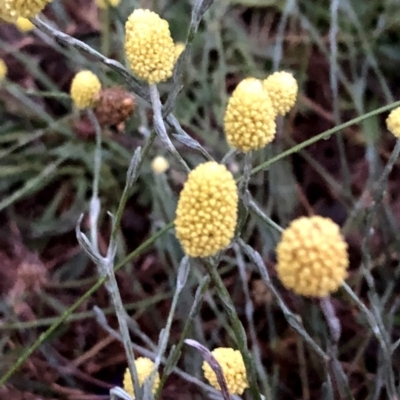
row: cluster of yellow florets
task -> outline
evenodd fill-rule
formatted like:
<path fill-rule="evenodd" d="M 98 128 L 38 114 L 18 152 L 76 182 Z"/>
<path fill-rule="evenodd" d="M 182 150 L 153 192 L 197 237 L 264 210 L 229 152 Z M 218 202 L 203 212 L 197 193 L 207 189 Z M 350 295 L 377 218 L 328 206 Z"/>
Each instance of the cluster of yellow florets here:
<path fill-rule="evenodd" d="M 135 360 L 135 364 L 139 382 L 139 385 L 142 386 L 147 378 L 149 378 L 152 372 L 153 372 L 154 364 L 150 359 L 144 357 L 140 357 Z M 124 390 L 134 398 L 134 390 L 131 375 L 128 367 L 125 372 L 123 380 L 123 384 Z M 160 383 L 160 377 L 157 372 L 154 382 L 152 390 L 153 393 L 157 393 L 156 392 Z"/>
<path fill-rule="evenodd" d="M 279 71 L 281 72 L 276 72 L 267 77 L 263 82 L 263 85 L 267 92 L 272 102 L 274 108 L 277 115 L 284 115 L 289 112 L 294 105 L 296 101 L 298 90 L 298 85 L 296 80 L 291 73 L 283 71 Z"/>
<path fill-rule="evenodd" d="M 246 371 L 242 356 L 240 352 L 231 348 L 221 348 L 213 349 L 212 353 L 214 357 L 220 365 L 226 382 L 229 393 L 233 395 L 237 394 L 241 395 L 248 386 Z M 205 377 L 214 388 L 221 390 L 215 373 L 207 362 L 204 361 L 202 366 Z"/>
<path fill-rule="evenodd" d="M 293 106 L 296 100 L 298 89 L 297 82 L 291 73 L 285 72 L 276 72 L 268 77 L 263 81 L 253 78 L 247 78 L 240 82 L 229 99 L 224 118 L 224 126 L 227 139 L 229 144 L 233 147 L 241 151 L 246 152 L 263 148 L 275 138 L 276 128 L 275 120 L 278 115 L 285 115 Z"/>
<path fill-rule="evenodd" d="M 8 69 L 6 63 L 5 64 L 4 60 L 0 59 L 0 82 L 4 80 L 7 75 Z"/>
<path fill-rule="evenodd" d="M 268 94 L 264 89 L 261 81 L 253 78 L 247 78 L 240 82 L 232 94 L 227 107 L 224 118 L 224 124 L 226 136 L 229 144 L 233 147 L 244 152 L 263 148 L 273 140 L 276 132 L 275 113 L 272 103 Z"/>
<path fill-rule="evenodd" d="M 2 5 L 0 8 L 0 17 L 8 21 L 15 20 L 19 17 L 29 18 L 33 18 L 43 10 L 47 4 L 51 2 L 51 0 L 3 0 Z"/>
<path fill-rule="evenodd" d="M 297 294 L 312 297 L 324 297 L 336 291 L 342 284 L 347 275 L 347 270 L 349 262 L 346 242 L 341 235 L 339 227 L 332 220 L 318 216 L 302 217 L 293 221 L 287 229 L 283 232 L 281 240 L 277 247 L 277 273 L 284 286 Z"/>
<path fill-rule="evenodd" d="M 175 60 L 175 47 L 170 32 L 168 22 L 152 11 L 144 9 L 136 9 L 129 17 L 125 26 L 126 33 L 125 42 L 125 52 L 131 68 L 134 73 L 140 78 L 151 84 L 159 83 L 166 80 L 172 76 Z"/>
<path fill-rule="evenodd" d="M 91 107 L 95 105 L 99 95 L 101 88 L 101 84 L 98 78 L 95 74 L 88 70 L 84 70 L 77 73 L 74 78 L 71 84 L 70 94 L 73 101 L 75 105 L 78 109 L 83 109 Z"/>
<path fill-rule="evenodd" d="M 96 0 L 96 4 L 97 4 L 99 8 L 106 9 L 106 7 L 110 6 L 115 7 L 119 5 L 120 1 L 121 0 Z"/>
<path fill-rule="evenodd" d="M 232 175 L 225 166 L 214 162 L 207 162 L 198 166 L 190 172 L 187 180 L 180 194 L 176 212 L 175 226 L 177 238 L 181 243 L 186 254 L 192 257 L 205 257 L 212 256 L 229 245 L 233 237 L 237 221 L 238 201 L 238 193 L 236 184 Z"/>
<path fill-rule="evenodd" d="M 5 3 L 4 1 L 0 1 L 0 21 L 2 20 L 8 22 L 15 22 L 16 18 L 16 17 L 13 18 L 10 14 L 6 8 Z"/>
<path fill-rule="evenodd" d="M 400 107 L 398 107 L 391 111 L 389 115 L 386 120 L 387 129 L 395 136 L 400 139 Z"/>

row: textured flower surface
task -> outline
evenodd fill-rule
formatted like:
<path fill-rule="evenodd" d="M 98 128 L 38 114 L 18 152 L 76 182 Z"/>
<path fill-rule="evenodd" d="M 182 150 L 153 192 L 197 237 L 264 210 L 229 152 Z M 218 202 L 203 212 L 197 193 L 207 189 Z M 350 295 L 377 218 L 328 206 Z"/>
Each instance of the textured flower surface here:
<path fill-rule="evenodd" d="M 99 8 L 105 9 L 108 5 L 109 6 L 115 7 L 119 5 L 120 1 L 121 0 L 96 0 L 96 4 L 97 4 Z"/>
<path fill-rule="evenodd" d="M 0 59 L 0 82 L 4 80 L 7 74 L 8 70 L 6 63 L 5 64 L 4 60 Z"/>
<path fill-rule="evenodd" d="M 15 19 L 19 17 L 29 18 L 33 18 L 43 10 L 47 4 L 51 2 L 51 0 L 4 0 L 4 10 L 11 18 Z"/>
<path fill-rule="evenodd" d="M 28 32 L 34 29 L 34 25 L 33 24 L 29 19 L 21 17 L 18 17 L 15 23 L 15 24 L 20 31 L 23 32 Z"/>
<path fill-rule="evenodd" d="M 273 106 L 275 110 L 276 114 L 283 115 L 289 112 L 294 105 L 296 101 L 298 90 L 298 85 L 296 80 L 291 73 L 283 71 L 279 71 L 272 74 L 263 81 L 264 88 L 266 89 L 271 99 Z"/>
<path fill-rule="evenodd" d="M 170 32 L 168 22 L 152 11 L 144 9 L 136 9 L 129 17 L 125 26 L 126 33 L 125 44 L 125 52 L 131 68 L 134 73 L 140 78 L 151 84 L 159 83 L 166 80 L 172 76 L 175 60 L 175 47 Z"/>
<path fill-rule="evenodd" d="M 3 19 L 3 21 L 10 22 L 12 23 L 16 21 L 16 17 L 13 18 L 6 9 L 5 2 L 4 0 L 0 0 L 0 23 Z"/>
<path fill-rule="evenodd" d="M 102 127 L 109 126 L 117 126 L 125 122 L 135 112 L 136 104 L 134 96 L 122 87 L 115 86 L 100 91 L 94 110 L 99 123 Z"/>
<path fill-rule="evenodd" d="M 186 254 L 192 257 L 203 257 L 212 256 L 229 245 L 234 235 L 237 220 L 238 198 L 237 186 L 232 175 L 225 166 L 214 162 L 207 162 L 200 165 L 190 172 L 187 180 L 180 194 L 176 212 L 175 227 L 177 236 Z"/>
<path fill-rule="evenodd" d="M 147 378 L 149 378 L 153 370 L 154 364 L 150 359 L 144 357 L 140 357 L 135 360 L 135 364 L 139 381 L 139 385 L 142 386 Z M 134 398 L 134 390 L 131 375 L 129 369 L 127 368 L 124 375 L 123 382 L 124 390 Z M 160 377 L 157 372 L 155 379 L 152 390 L 154 394 L 157 390 L 160 383 Z"/>
<path fill-rule="evenodd" d="M 395 136 L 400 139 L 400 107 L 398 107 L 391 111 L 389 115 L 386 120 L 387 129 Z"/>
<path fill-rule="evenodd" d="M 212 353 L 214 357 L 220 365 L 227 384 L 227 387 L 230 394 L 236 394 L 241 395 L 248 386 L 248 384 L 244 362 L 240 352 L 231 348 L 225 348 L 221 347 L 213 350 Z M 204 375 L 211 385 L 218 390 L 220 390 L 216 375 L 208 363 L 204 360 L 203 367 Z"/>
<path fill-rule="evenodd" d="M 75 105 L 79 109 L 83 109 L 91 107 L 95 105 L 99 95 L 101 88 L 101 84 L 98 78 L 95 74 L 88 70 L 84 70 L 77 73 L 73 79 L 70 91 L 71 97 Z"/>
<path fill-rule="evenodd" d="M 244 152 L 263 148 L 274 139 L 276 131 L 275 112 L 268 94 L 264 89 L 261 81 L 253 78 L 246 78 L 238 84 L 228 102 L 224 118 L 224 127 L 228 143 L 233 147 Z"/>
<path fill-rule="evenodd" d="M 324 297 L 336 291 L 342 284 L 347 275 L 347 270 L 349 262 L 347 249 L 347 245 L 340 232 L 339 226 L 329 219 L 318 216 L 301 217 L 293 221 L 283 233 L 281 240 L 277 247 L 277 274 L 284 286 L 297 294 L 312 297 Z"/>

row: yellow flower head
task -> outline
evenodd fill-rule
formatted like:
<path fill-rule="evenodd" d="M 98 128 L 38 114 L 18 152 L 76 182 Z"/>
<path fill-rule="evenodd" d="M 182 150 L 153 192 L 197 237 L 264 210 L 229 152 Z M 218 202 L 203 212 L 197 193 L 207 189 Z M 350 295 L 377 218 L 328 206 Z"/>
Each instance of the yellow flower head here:
<path fill-rule="evenodd" d="M 1 0 L 0 1 L 0 21 L 2 20 L 11 23 L 15 22 L 16 18 L 12 18 L 12 16 L 11 16 L 6 8 L 5 2 Z"/>
<path fill-rule="evenodd" d="M 135 364 L 137 372 L 140 387 L 141 385 L 142 387 L 146 379 L 150 377 L 151 373 L 153 372 L 154 364 L 150 359 L 144 357 L 140 357 L 135 360 Z M 123 382 L 124 390 L 134 398 L 134 388 L 133 388 L 131 375 L 129 369 L 127 368 L 124 375 Z M 155 379 L 152 390 L 153 394 L 156 392 L 160 383 L 160 377 L 157 372 Z"/>
<path fill-rule="evenodd" d="M 7 75 L 8 69 L 6 63 L 5 64 L 4 60 L 0 59 L 0 82 L 4 80 Z"/>
<path fill-rule="evenodd" d="M 224 118 L 224 127 L 228 143 L 233 147 L 244 152 L 252 150 L 262 149 L 273 140 L 276 132 L 275 112 L 268 94 L 264 89 L 261 81 L 253 78 L 248 78 L 241 81 L 236 88 L 229 99 Z"/>
<path fill-rule="evenodd" d="M 136 9 L 129 17 L 125 26 L 126 33 L 125 44 L 125 52 L 131 68 L 136 75 L 150 84 L 158 83 L 166 80 L 172 76 L 175 60 L 175 47 L 170 32 L 168 22 L 152 11 L 144 9 Z"/>
<path fill-rule="evenodd" d="M 19 17 L 23 17 L 29 19 L 34 17 L 40 13 L 51 0 L 4 0 L 4 5 L 3 7 L 6 13 L 14 20 Z"/>
<path fill-rule="evenodd" d="M 398 107 L 393 110 L 390 113 L 386 120 L 387 129 L 395 136 L 400 139 L 400 107 Z"/>
<path fill-rule="evenodd" d="M 156 156 L 152 161 L 151 166 L 154 173 L 158 174 L 162 174 L 168 170 L 170 166 L 169 162 L 168 161 L 165 157 L 161 156 Z"/>
<path fill-rule="evenodd" d="M 29 19 L 21 17 L 18 17 L 15 23 L 16 27 L 22 32 L 28 32 L 34 29 L 34 25 L 33 24 Z"/>
<path fill-rule="evenodd" d="M 212 353 L 214 357 L 220 365 L 226 382 L 229 393 L 233 395 L 241 395 L 248 386 L 248 384 L 244 362 L 240 352 L 231 348 L 224 348 L 220 347 L 213 350 Z M 202 366 L 205 377 L 214 388 L 220 390 L 216 375 L 208 363 L 204 361 Z"/>
<path fill-rule="evenodd" d="M 177 206 L 175 223 L 176 235 L 186 254 L 192 257 L 205 257 L 212 256 L 229 245 L 233 237 L 237 221 L 238 197 L 237 187 L 234 178 L 224 165 L 213 162 L 206 162 L 198 166 L 190 172 L 187 180 L 181 192 Z"/>
<path fill-rule="evenodd" d="M 296 80 L 291 73 L 282 71 L 280 72 L 276 72 L 266 78 L 263 82 L 264 87 L 267 91 L 271 99 L 273 106 L 275 110 L 276 114 L 283 115 L 287 114 L 294 105 L 297 97 L 298 89 L 298 85 Z"/>
<path fill-rule="evenodd" d="M 83 109 L 91 107 L 95 105 L 99 95 L 101 88 L 101 84 L 98 78 L 95 74 L 88 70 L 84 70 L 77 73 L 73 79 L 70 91 L 71 97 L 75 105 L 79 109 Z"/>
<path fill-rule="evenodd" d="M 174 49 L 175 53 L 175 64 L 179 57 L 181 55 L 185 48 L 185 44 L 181 42 L 177 42 L 175 45 Z"/>
<path fill-rule="evenodd" d="M 97 3 L 98 7 L 102 9 L 106 9 L 107 6 L 110 6 L 115 7 L 119 5 L 120 1 L 121 0 L 96 0 L 96 5 Z"/>
<path fill-rule="evenodd" d="M 277 247 L 277 274 L 285 287 L 300 295 L 314 297 L 324 297 L 336 291 L 342 284 L 347 275 L 347 270 L 349 262 L 347 250 L 347 245 L 340 232 L 339 226 L 329 219 L 318 216 L 301 217 L 293 221 L 287 229 L 283 232 L 281 240 Z"/>

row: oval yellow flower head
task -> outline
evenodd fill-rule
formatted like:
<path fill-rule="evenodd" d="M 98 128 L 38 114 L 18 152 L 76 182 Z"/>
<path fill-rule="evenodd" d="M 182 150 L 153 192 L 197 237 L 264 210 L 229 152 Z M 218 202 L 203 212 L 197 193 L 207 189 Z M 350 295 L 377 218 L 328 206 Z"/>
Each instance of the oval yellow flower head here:
<path fill-rule="evenodd" d="M 275 110 L 276 114 L 283 115 L 287 114 L 294 105 L 296 101 L 298 90 L 298 85 L 296 80 L 291 73 L 283 71 L 280 72 L 276 72 L 266 78 L 263 82 L 264 87 L 267 91 L 271 99 L 273 106 Z"/>
<path fill-rule="evenodd" d="M 125 50 L 127 59 L 133 72 L 140 78 L 146 81 L 150 84 L 158 83 L 166 80 L 172 76 L 175 60 L 175 47 L 170 32 L 168 22 L 152 11 L 144 9 L 136 9 L 129 17 L 125 26 L 126 33 L 125 42 Z"/>
<path fill-rule="evenodd" d="M 387 129 L 395 136 L 400 139 L 400 107 L 398 107 L 393 110 L 390 113 L 386 120 Z"/>
<path fill-rule="evenodd" d="M 324 297 L 336 291 L 342 284 L 347 275 L 347 270 L 349 262 L 347 249 L 347 245 L 340 232 L 339 226 L 329 219 L 318 216 L 301 217 L 293 221 L 283 233 L 281 240 L 277 247 L 277 275 L 285 287 L 300 295 L 314 297 Z"/>
<path fill-rule="evenodd" d="M 96 4 L 97 4 L 99 8 L 104 9 L 109 6 L 115 7 L 119 5 L 120 1 L 121 0 L 96 0 Z"/>
<path fill-rule="evenodd" d="M 244 152 L 263 148 L 274 139 L 276 131 L 275 112 L 268 94 L 264 89 L 261 81 L 253 78 L 247 78 L 240 82 L 229 99 L 224 118 L 224 127 L 228 143 L 233 147 Z"/>
<path fill-rule="evenodd" d="M 18 18 L 15 23 L 16 27 L 22 32 L 28 32 L 34 29 L 35 26 L 33 24 L 29 19 L 21 17 L 18 17 Z"/>
<path fill-rule="evenodd" d="M 98 78 L 95 74 L 88 70 L 84 70 L 77 73 L 73 79 L 70 91 L 71 97 L 75 105 L 79 109 L 83 109 L 91 107 L 95 105 L 98 99 L 99 93 L 101 89 L 101 84 Z"/>
<path fill-rule="evenodd" d="M 153 372 L 154 364 L 150 359 L 144 357 L 140 357 L 135 360 L 135 364 L 137 372 L 140 387 L 141 385 L 142 387 L 146 379 L 150 377 L 151 373 Z M 127 368 L 124 375 L 123 382 L 124 390 L 134 398 L 134 388 L 133 388 L 131 375 L 129 369 Z M 160 383 L 160 377 L 157 372 L 155 379 L 152 390 L 153 394 L 156 392 Z"/>
<path fill-rule="evenodd" d="M 205 257 L 212 256 L 229 245 L 233 237 L 237 221 L 238 197 L 237 187 L 234 178 L 224 165 L 213 162 L 207 162 L 198 166 L 190 172 L 187 180 L 180 194 L 176 212 L 175 228 L 177 237 L 181 244 L 186 254 L 192 257 Z"/>
<path fill-rule="evenodd" d="M 40 13 L 51 0 L 4 0 L 4 6 L 6 13 L 14 19 L 21 17 L 27 18 L 29 19 L 34 17 Z"/>
<path fill-rule="evenodd" d="M 241 395 L 248 386 L 248 384 L 244 362 L 240 352 L 231 348 L 224 348 L 216 348 L 211 352 L 220 365 L 226 382 L 229 393 L 233 395 Z M 205 377 L 214 388 L 221 390 L 215 373 L 207 362 L 205 360 L 202 367 Z"/>
<path fill-rule="evenodd" d="M 5 64 L 4 60 L 0 59 L 0 82 L 4 80 L 7 75 L 8 69 L 6 63 Z"/>

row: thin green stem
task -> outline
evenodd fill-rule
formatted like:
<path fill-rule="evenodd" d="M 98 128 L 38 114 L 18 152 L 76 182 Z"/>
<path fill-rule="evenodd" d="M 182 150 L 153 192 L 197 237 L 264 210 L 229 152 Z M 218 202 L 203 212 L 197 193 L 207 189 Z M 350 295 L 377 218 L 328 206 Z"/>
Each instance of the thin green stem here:
<path fill-rule="evenodd" d="M 222 304 L 227 314 L 231 324 L 233 332 L 234 332 L 239 350 L 242 355 L 247 372 L 249 385 L 253 400 L 261 400 L 259 389 L 257 383 L 256 371 L 253 358 L 251 357 L 250 352 L 247 346 L 247 340 L 243 326 L 238 316 L 234 305 L 230 295 L 223 282 L 217 270 L 213 261 L 208 262 L 206 261 L 202 264 L 204 264 L 213 282 L 222 301 Z"/>
<path fill-rule="evenodd" d="M 256 167 L 251 170 L 251 176 L 263 170 L 267 170 L 269 166 L 284 158 L 297 152 L 321 140 L 329 138 L 332 135 L 338 133 L 343 130 L 355 124 L 357 124 L 367 119 L 380 114 L 388 111 L 396 107 L 400 106 L 400 101 L 395 102 L 379 108 L 350 120 L 337 126 L 327 130 L 303 142 L 298 144 L 274 157 Z M 236 181 L 240 182 L 244 177 L 241 177 Z"/>
<path fill-rule="evenodd" d="M 64 321 L 72 316 L 73 312 L 77 309 L 97 291 L 106 281 L 108 277 L 102 277 L 97 280 L 97 282 L 92 286 L 72 305 L 44 332 L 40 335 L 38 339 L 23 352 L 18 359 L 6 372 L 0 379 L 0 387 L 8 381 L 8 380 L 20 367 L 40 346 L 43 343 L 57 330 Z M 154 234 L 136 249 L 127 256 L 114 267 L 114 271 L 117 271 L 136 257 L 141 254 L 152 244 L 159 238 L 164 235 L 167 231 L 173 227 L 173 221 L 162 228 L 161 230 Z"/>

